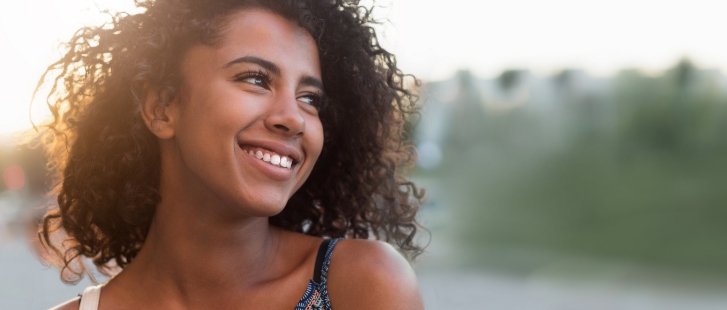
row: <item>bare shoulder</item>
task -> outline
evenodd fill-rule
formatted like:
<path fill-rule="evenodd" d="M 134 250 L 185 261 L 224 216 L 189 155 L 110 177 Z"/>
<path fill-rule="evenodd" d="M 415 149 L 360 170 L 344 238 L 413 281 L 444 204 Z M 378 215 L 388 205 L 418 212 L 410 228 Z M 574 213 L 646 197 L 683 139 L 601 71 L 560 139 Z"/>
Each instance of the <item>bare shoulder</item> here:
<path fill-rule="evenodd" d="M 80 306 L 79 305 L 79 297 L 76 297 L 52 308 L 49 310 L 78 310 Z"/>
<path fill-rule="evenodd" d="M 339 309 L 424 309 L 415 274 L 407 260 L 392 246 L 383 242 L 370 240 L 352 239 L 344 239 L 338 243 L 332 255 L 328 278 L 328 290 L 332 308 Z"/>

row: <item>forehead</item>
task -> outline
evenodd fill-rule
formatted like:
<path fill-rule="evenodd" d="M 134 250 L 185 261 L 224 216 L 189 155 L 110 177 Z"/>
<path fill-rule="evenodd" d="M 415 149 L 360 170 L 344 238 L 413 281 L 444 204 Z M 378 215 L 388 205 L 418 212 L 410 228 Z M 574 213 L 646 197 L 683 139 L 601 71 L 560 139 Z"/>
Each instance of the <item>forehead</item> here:
<path fill-rule="evenodd" d="M 312 70 L 316 73 L 320 72 L 317 46 L 312 36 L 295 22 L 273 12 L 262 9 L 245 9 L 233 13 L 227 18 L 221 33 L 221 41 L 218 48 L 221 57 L 229 59 L 247 55 L 253 55 L 270 60 L 281 65 L 294 64 L 301 66 L 310 65 L 310 68 L 301 68 Z"/>
<path fill-rule="evenodd" d="M 224 19 L 223 28 L 223 36 L 234 35 L 235 30 L 242 30 L 255 31 L 261 34 L 275 35 L 288 34 L 292 34 L 300 39 L 312 39 L 308 32 L 294 21 L 286 18 L 272 11 L 261 8 L 250 8 L 238 10 L 230 14 Z"/>

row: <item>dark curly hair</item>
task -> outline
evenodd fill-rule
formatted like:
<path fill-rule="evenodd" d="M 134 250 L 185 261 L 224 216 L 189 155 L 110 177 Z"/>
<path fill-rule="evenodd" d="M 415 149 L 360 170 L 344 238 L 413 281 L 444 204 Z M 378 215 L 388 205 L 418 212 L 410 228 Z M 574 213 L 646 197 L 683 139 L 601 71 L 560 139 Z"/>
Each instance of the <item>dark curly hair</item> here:
<path fill-rule="evenodd" d="M 90 257 L 101 273 L 108 274 L 117 266 L 122 268 L 132 261 L 144 243 L 156 205 L 160 202 L 160 157 L 157 138 L 146 127 L 140 114 L 140 99 L 145 84 L 159 86 L 161 99 L 170 101 L 181 92 L 180 62 L 185 50 L 195 44 L 217 45 L 228 15 L 240 9 L 257 8 L 269 10 L 296 22 L 310 33 L 317 43 L 328 104 L 319 111 L 325 138 L 322 152 L 307 182 L 291 197 L 283 211 L 269 219 L 271 225 L 315 236 L 362 238 L 374 238 L 395 244 L 411 260 L 423 251 L 414 238 L 420 227 L 415 218 L 424 192 L 402 176 L 402 169 L 412 166 L 416 154 L 403 127 L 417 110 L 416 97 L 407 87 L 419 85 L 418 80 L 401 72 L 393 55 L 381 47 L 374 30 L 371 9 L 359 5 L 358 0 L 135 0 L 140 14 L 108 13 L 112 20 L 102 26 L 81 28 L 66 45 L 67 51 L 63 57 L 49 67 L 40 79 L 36 93 L 45 83 L 51 87 L 47 100 L 54 117 L 42 132 L 41 138 L 49 156 L 58 206 L 51 208 L 42 220 L 39 235 L 48 252 L 46 259 L 62 268 L 62 280 L 68 283 L 80 281 L 86 269 L 78 260 L 81 256 Z"/>

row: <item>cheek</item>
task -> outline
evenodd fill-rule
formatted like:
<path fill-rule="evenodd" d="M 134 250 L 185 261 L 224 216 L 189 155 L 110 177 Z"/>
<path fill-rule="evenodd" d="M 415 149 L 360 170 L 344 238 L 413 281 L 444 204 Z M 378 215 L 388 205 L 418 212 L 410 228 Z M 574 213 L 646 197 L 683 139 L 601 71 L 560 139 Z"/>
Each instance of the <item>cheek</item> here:
<path fill-rule="evenodd" d="M 312 124 L 312 130 L 309 132 L 312 132 L 309 139 L 310 141 L 310 155 L 315 156 L 316 160 L 320 154 L 322 150 L 324 139 L 324 134 L 322 125 L 319 119 L 316 117 Z"/>
<path fill-rule="evenodd" d="M 225 163 L 231 160 L 229 155 L 231 148 L 224 138 L 226 135 L 221 134 L 224 128 L 220 127 L 221 123 L 212 121 L 207 115 L 189 115 L 181 125 L 175 138 L 179 154 L 185 166 L 197 177 L 207 182 L 211 182 L 219 177 L 220 171 L 226 171 L 225 169 L 220 170 L 218 166 L 221 163 Z"/>
<path fill-rule="evenodd" d="M 204 88 L 198 87 L 190 91 L 187 98 L 180 106 L 180 117 L 176 127 L 176 141 L 185 164 L 201 178 L 211 180 L 213 172 L 219 171 L 218 164 L 230 162 L 233 158 L 234 135 L 237 129 L 234 116 L 236 111 L 225 104 L 231 100 L 226 99 L 223 92 L 215 92 Z"/>
<path fill-rule="evenodd" d="M 205 153 L 204 151 L 209 150 L 220 151 L 220 140 L 226 136 L 226 132 L 229 131 L 227 122 L 224 114 L 218 113 L 213 108 L 205 109 L 200 108 L 198 104 L 190 104 L 187 109 L 182 112 L 177 128 L 178 135 L 177 136 L 178 143 L 183 144 L 191 144 L 186 146 L 196 151 L 193 153 Z"/>
<path fill-rule="evenodd" d="M 224 138 L 231 140 L 234 134 L 254 119 L 260 112 L 259 107 L 264 106 L 255 96 L 245 96 L 236 88 L 221 82 L 215 81 L 204 84 L 199 84 L 207 87 L 197 87 L 192 91 L 183 107 L 183 112 L 185 119 L 185 126 L 202 131 L 197 134 L 205 134 L 210 136 L 206 139 L 217 140 Z"/>

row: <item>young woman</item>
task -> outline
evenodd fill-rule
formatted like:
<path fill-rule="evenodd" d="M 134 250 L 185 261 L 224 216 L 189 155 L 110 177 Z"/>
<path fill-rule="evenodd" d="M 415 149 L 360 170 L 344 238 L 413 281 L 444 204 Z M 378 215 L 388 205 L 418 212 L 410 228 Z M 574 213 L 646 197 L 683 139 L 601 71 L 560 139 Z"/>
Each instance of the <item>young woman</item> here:
<path fill-rule="evenodd" d="M 68 53 L 46 71 L 47 76 L 57 75 L 49 100 L 55 118 L 42 137 L 57 175 L 58 208 L 45 215 L 40 234 L 48 250 L 48 259 L 61 267 L 64 282 L 78 282 L 86 271 L 79 258 L 86 257 L 112 278 L 55 309 L 423 309 L 415 276 L 405 257 L 413 258 L 422 251 L 414 242 L 418 225 L 414 219 L 423 193 L 399 174 L 403 165 L 411 161 L 413 153 L 404 138 L 403 124 L 416 107 L 393 56 L 378 45 L 367 10 L 348 0 L 137 0 L 144 12 L 134 15 L 116 14 L 108 25 L 80 29 L 68 44 Z"/>

